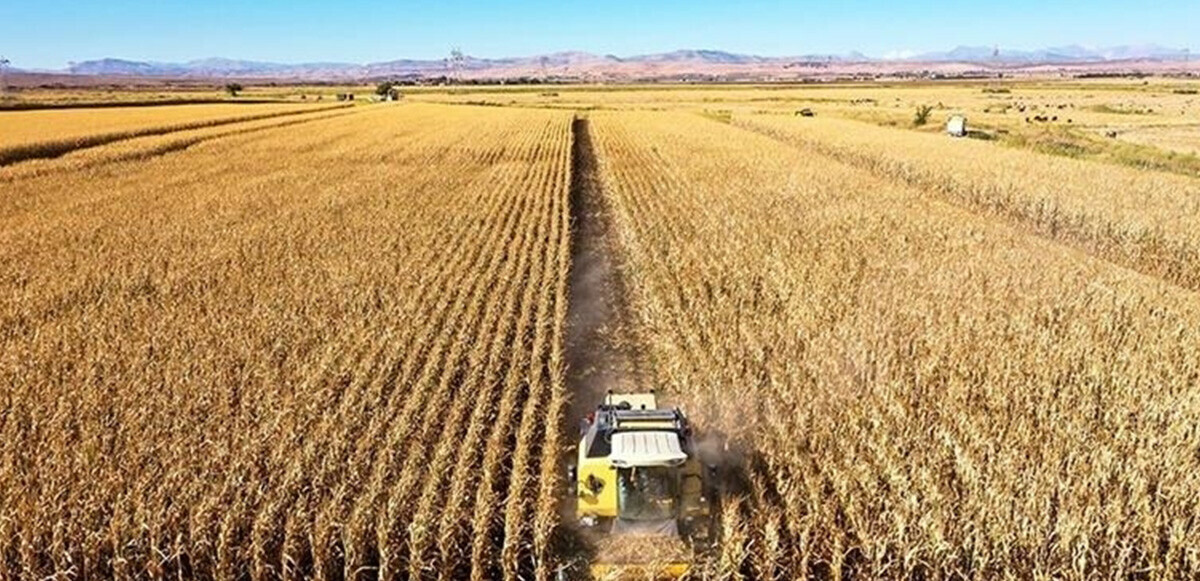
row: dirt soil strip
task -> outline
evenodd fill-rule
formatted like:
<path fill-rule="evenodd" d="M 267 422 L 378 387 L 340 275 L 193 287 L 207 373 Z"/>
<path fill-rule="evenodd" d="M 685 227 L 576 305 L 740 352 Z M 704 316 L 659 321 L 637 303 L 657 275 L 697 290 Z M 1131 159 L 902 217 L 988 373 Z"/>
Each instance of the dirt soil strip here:
<path fill-rule="evenodd" d="M 565 352 L 567 367 L 565 380 L 571 397 L 570 416 L 571 427 L 576 431 L 582 418 L 600 404 L 608 389 L 620 392 L 644 388 L 636 370 L 636 357 L 629 352 L 633 334 L 629 320 L 610 208 L 603 192 L 586 118 L 577 118 L 573 125 L 573 157 L 570 205 L 572 216 L 572 260 L 568 283 L 569 292 Z"/>
<path fill-rule="evenodd" d="M 577 117 L 573 123 L 572 171 L 569 204 L 572 219 L 571 266 L 568 278 L 568 310 L 565 333 L 566 385 L 570 398 L 564 431 L 574 442 L 578 441 L 581 421 L 602 402 L 607 391 L 625 392 L 643 388 L 630 347 L 634 343 L 624 285 L 622 281 L 611 210 L 603 191 L 586 117 Z M 575 501 L 572 488 L 567 488 L 560 509 L 564 535 L 561 553 L 568 578 L 587 578 L 589 565 L 596 550 L 574 526 Z M 564 463 L 575 464 L 575 446 L 564 457 Z"/>

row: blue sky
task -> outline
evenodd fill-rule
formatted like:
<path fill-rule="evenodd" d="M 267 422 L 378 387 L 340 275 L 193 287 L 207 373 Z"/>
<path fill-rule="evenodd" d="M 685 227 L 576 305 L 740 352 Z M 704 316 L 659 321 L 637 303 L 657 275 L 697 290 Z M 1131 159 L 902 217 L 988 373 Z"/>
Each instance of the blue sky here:
<path fill-rule="evenodd" d="M 474 56 L 517 56 L 567 50 L 626 55 L 690 48 L 705 48 L 768 55 L 860 51 L 876 57 L 901 51 L 943 50 L 962 44 L 1028 49 L 1067 44 L 1094 46 L 1154 43 L 1200 51 L 1200 0 L 1122 1 L 1063 2 L 1056 0 L 995 0 L 986 3 L 868 0 L 805 2 L 746 0 L 738 2 L 621 0 L 580 2 L 543 0 L 409 2 L 393 0 L 347 3 L 330 0 L 259 0 L 251 2 L 182 0 L 38 1 L 5 0 L 0 10 L 0 52 L 21 68 L 62 68 L 67 62 L 109 57 L 137 60 L 183 61 L 214 56 L 284 62 L 336 61 L 361 63 L 403 58 L 442 58 L 455 45 Z"/>

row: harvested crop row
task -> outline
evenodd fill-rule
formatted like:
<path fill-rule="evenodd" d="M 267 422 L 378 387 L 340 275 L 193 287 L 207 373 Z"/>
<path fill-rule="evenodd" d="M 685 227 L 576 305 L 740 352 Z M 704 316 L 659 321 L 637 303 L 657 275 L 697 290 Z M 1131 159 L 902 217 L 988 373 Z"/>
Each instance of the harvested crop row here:
<path fill-rule="evenodd" d="M 546 529 L 558 521 L 549 491 L 535 481 L 559 455 L 556 419 L 563 401 L 560 349 L 567 253 L 570 116 L 547 112 L 417 106 L 378 108 L 349 116 L 213 139 L 176 154 L 11 182 L 0 197 L 0 432 L 0 576 L 184 577 L 269 579 L 446 576 L 486 578 L 548 572 Z"/>
<path fill-rule="evenodd" d="M 98 110 L 59 110 L 0 112 L 5 131 L 0 141 L 0 166 L 33 159 L 53 158 L 78 150 L 134 138 L 291 115 L 349 107 L 345 105 L 317 106 L 289 104 L 283 105 L 183 105 L 176 107 L 118 108 Z"/>
<path fill-rule="evenodd" d="M 1080 579 L 1148 574 L 1157 578 L 1195 578 L 1200 572 L 1200 525 L 1193 517 L 1200 508 L 1200 389 L 1200 305 L 1195 294 L 1121 268 L 944 202 L 940 197 L 743 130 L 696 117 L 648 113 L 594 114 L 591 125 L 626 264 L 639 336 L 656 384 L 686 406 L 702 431 L 728 433 L 746 453 L 729 461 L 740 466 L 745 489 L 724 502 L 723 541 L 714 572 L 768 578 L 1058 577 Z"/>
<path fill-rule="evenodd" d="M 1200 180 L 1168 174 L 1036 153 L 970 140 L 953 140 L 940 136 L 875 126 L 858 122 L 826 118 L 798 120 L 776 115 L 738 116 L 736 123 L 783 139 L 871 171 L 879 175 L 947 196 L 951 200 L 1017 221 L 1042 234 L 1073 245 L 1099 257 L 1195 290 L 1200 290 Z"/>

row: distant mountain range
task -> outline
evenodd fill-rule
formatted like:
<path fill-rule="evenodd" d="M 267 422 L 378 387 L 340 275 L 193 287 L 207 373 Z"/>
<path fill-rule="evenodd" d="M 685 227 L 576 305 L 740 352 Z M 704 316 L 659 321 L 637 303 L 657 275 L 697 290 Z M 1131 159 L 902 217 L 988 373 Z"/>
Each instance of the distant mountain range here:
<path fill-rule="evenodd" d="M 999 62 L 1013 64 L 1037 63 L 1044 64 L 1141 60 L 1181 60 L 1189 56 L 1188 50 L 1162 47 L 1155 45 L 1121 46 L 1097 49 L 1091 49 L 1076 45 L 1070 45 L 1029 51 L 982 47 L 960 46 L 950 51 L 925 53 L 913 56 L 907 60 L 931 62 L 965 62 L 978 63 Z"/>
<path fill-rule="evenodd" d="M 402 77 L 434 77 L 455 72 L 463 76 L 486 77 L 529 75 L 569 76 L 586 75 L 628 75 L 638 71 L 703 73 L 709 71 L 728 73 L 740 70 L 763 70 L 857 64 L 888 63 L 909 66 L 922 63 L 957 63 L 990 66 L 1016 66 L 1144 61 L 1183 61 L 1189 57 L 1188 51 L 1154 45 L 1124 46 L 1095 49 L 1072 45 L 1034 50 L 1014 50 L 980 46 L 960 46 L 948 51 L 905 55 L 900 58 L 875 58 L 856 52 L 845 54 L 817 54 L 783 57 L 769 57 L 712 50 L 687 50 L 622 57 L 581 52 L 563 52 L 526 57 L 492 58 L 463 57 L 455 63 L 448 59 L 404 59 L 366 64 L 329 62 L 289 64 L 213 58 L 182 63 L 143 62 L 109 58 L 73 63 L 65 72 L 76 75 L 181 78 L 248 78 L 326 80 Z"/>

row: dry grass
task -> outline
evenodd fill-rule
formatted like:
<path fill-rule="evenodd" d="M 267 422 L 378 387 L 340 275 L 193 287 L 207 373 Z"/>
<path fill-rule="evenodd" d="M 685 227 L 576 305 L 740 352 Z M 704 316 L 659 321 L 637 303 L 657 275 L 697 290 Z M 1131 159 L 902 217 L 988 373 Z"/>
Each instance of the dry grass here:
<path fill-rule="evenodd" d="M 1172 126 L 1140 128 L 1120 133 L 1120 139 L 1139 144 L 1158 147 L 1185 156 L 1200 156 L 1200 124 L 1182 126 Z"/>
<path fill-rule="evenodd" d="M 906 186 L 746 131 L 692 116 L 623 113 L 593 116 L 592 125 L 628 266 L 641 337 L 658 384 L 683 401 L 705 429 L 729 432 L 750 451 L 744 463 L 747 489 L 724 507 L 724 542 L 715 574 L 728 576 L 845 578 L 1195 578 L 1200 572 L 1200 455 L 1196 418 L 1200 415 L 1200 307 L 1196 295 L 944 202 L 939 194 Z"/>
<path fill-rule="evenodd" d="M 545 577 L 557 501 L 563 394 L 560 356 L 567 249 L 570 116 L 543 112 L 448 110 L 421 106 L 374 108 L 346 116 L 206 141 L 184 152 L 9 181 L 0 198 L 0 578 L 397 578 L 418 575 L 488 578 L 537 572 Z"/>

